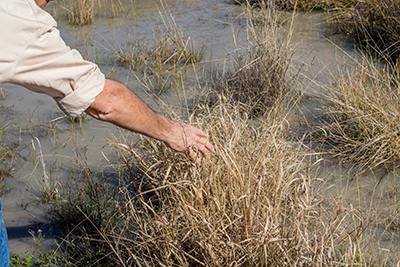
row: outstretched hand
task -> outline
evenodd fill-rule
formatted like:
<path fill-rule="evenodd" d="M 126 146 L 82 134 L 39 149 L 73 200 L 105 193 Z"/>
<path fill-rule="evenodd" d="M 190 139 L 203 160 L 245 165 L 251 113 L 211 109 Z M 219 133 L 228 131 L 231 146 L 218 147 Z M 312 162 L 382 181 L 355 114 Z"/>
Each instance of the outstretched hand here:
<path fill-rule="evenodd" d="M 201 161 L 196 152 L 200 152 L 203 156 L 207 158 L 210 152 L 215 151 L 212 145 L 208 140 L 206 134 L 201 130 L 193 126 L 176 121 L 171 120 L 154 111 L 135 94 L 122 84 L 118 82 L 106 79 L 105 85 L 103 90 L 95 99 L 86 111 L 87 114 L 97 119 L 110 122 L 122 128 L 165 142 L 167 146 L 177 151 L 184 152 L 200 167 Z"/>
<path fill-rule="evenodd" d="M 173 121 L 174 126 L 174 135 L 170 139 L 165 142 L 169 147 L 177 151 L 184 152 L 195 162 L 197 166 L 201 166 L 201 160 L 197 155 L 195 151 L 200 152 L 205 158 L 209 158 L 209 152 L 214 152 L 214 148 L 212 144 L 208 140 L 206 134 L 201 130 L 193 126 L 179 122 Z"/>

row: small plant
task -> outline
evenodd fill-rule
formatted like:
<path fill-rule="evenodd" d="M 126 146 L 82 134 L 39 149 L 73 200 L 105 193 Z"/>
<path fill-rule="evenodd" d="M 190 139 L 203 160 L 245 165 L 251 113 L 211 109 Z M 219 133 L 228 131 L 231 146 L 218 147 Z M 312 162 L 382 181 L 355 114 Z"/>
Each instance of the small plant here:
<path fill-rule="evenodd" d="M 56 253 L 54 250 L 50 250 L 49 252 L 45 252 L 43 246 L 44 238 L 42 229 L 38 229 L 37 232 L 31 231 L 30 232 L 34 241 L 36 249 L 36 253 L 37 255 L 31 257 L 31 259 L 35 259 L 35 264 L 36 266 L 45 267 L 49 267 L 53 266 L 55 267 L 60 266 L 59 264 L 60 262 Z"/>
<path fill-rule="evenodd" d="M 88 119 L 89 115 L 86 113 L 84 112 L 79 115 L 74 117 L 72 117 L 68 116 L 67 118 L 67 122 L 70 123 L 80 123 L 84 122 Z"/>
<path fill-rule="evenodd" d="M 113 257 L 106 256 L 113 252 L 115 245 L 112 236 L 113 232 L 121 223 L 124 219 L 122 215 L 121 208 L 117 201 L 117 192 L 104 179 L 92 173 L 88 170 L 84 170 L 82 180 L 78 181 L 78 177 L 73 177 L 74 183 L 71 187 L 66 189 L 66 194 L 62 202 L 52 203 L 53 205 L 51 213 L 54 220 L 59 222 L 65 234 L 65 238 L 58 246 L 58 251 L 57 255 L 47 255 L 48 258 L 62 262 L 69 262 L 69 264 L 74 264 L 88 266 L 95 262 L 98 264 L 109 264 L 113 261 Z"/>
<path fill-rule="evenodd" d="M 28 256 L 23 260 L 20 255 L 14 255 L 14 256 L 10 258 L 10 267 L 26 266 L 28 267 L 33 266 L 33 258 L 32 256 Z"/>

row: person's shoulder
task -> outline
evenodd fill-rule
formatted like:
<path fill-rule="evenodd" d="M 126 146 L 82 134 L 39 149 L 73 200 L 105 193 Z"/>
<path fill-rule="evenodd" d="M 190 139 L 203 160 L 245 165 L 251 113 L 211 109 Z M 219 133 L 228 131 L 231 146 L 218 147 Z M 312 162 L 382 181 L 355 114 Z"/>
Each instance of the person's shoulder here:
<path fill-rule="evenodd" d="M 26 49 L 32 43 L 45 33 L 57 26 L 53 18 L 46 12 L 36 5 L 35 0 L 0 0 L 0 48 L 7 53 L 1 53 L 0 58 L 0 82 L 10 81 L 14 67 L 14 66 Z"/>
<path fill-rule="evenodd" d="M 39 27 L 44 26 L 55 27 L 57 26 L 56 21 L 52 18 L 53 17 L 41 8 L 37 6 L 34 0 L 8 0 L 6 1 L 0 1 L 0 11 L 2 15 L 1 17 L 9 22 L 5 25 L 11 25 L 11 23 L 24 24 L 30 24 L 29 26 Z"/>

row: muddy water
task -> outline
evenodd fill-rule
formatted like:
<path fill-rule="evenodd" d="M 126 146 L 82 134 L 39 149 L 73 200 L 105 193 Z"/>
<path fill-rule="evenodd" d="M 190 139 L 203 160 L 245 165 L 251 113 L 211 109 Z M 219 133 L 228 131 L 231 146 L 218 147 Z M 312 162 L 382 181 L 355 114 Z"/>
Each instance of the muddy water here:
<path fill-rule="evenodd" d="M 50 229 L 46 215 L 46 206 L 40 202 L 44 177 L 48 177 L 62 185 L 70 180 L 72 170 L 77 169 L 80 163 L 86 164 L 93 170 L 101 170 L 117 157 L 116 152 L 107 145 L 109 140 L 120 137 L 121 132 L 115 126 L 90 119 L 80 124 L 70 124 L 64 119 L 51 98 L 32 93 L 23 88 L 11 85 L 3 85 L 4 98 L 0 103 L 7 110 L 1 112 L 2 120 L 12 118 L 10 126 L 14 132 L 7 137 L 9 145 L 16 143 L 19 147 L 15 153 L 15 164 L 10 176 L 5 179 L 3 203 L 5 222 L 9 232 L 11 253 L 24 255 L 35 249 L 35 244 L 29 232 L 43 229 L 50 244 L 54 229 Z M 129 70 L 110 63 L 109 59 L 116 49 L 130 41 L 152 39 L 155 31 L 163 27 L 166 16 L 158 0 L 127 1 L 125 13 L 117 18 L 107 18 L 99 15 L 93 25 L 82 27 L 75 27 L 68 24 L 65 17 L 54 11 L 50 3 L 48 10 L 55 14 L 62 35 L 68 45 L 79 50 L 85 57 L 98 62 L 101 69 L 110 76 L 126 84 L 136 93 L 154 108 L 158 109 L 157 103 L 152 100 L 145 91 L 140 88 Z M 241 21 L 235 20 L 241 11 L 239 7 L 230 5 L 224 0 L 206 0 L 200 1 L 186 0 L 168 0 L 168 8 L 176 23 L 194 42 L 198 46 L 207 45 L 206 60 L 223 61 L 226 55 L 236 49 L 231 29 L 235 28 L 236 40 L 239 45 L 244 39 L 239 26 Z M 318 13 L 296 14 L 292 40 L 298 52 L 295 56 L 294 65 L 304 67 L 304 90 L 318 94 L 322 93 L 332 81 L 332 75 L 346 64 L 346 52 L 354 56 L 354 51 L 338 38 L 328 39 L 324 37 L 323 15 Z M 327 171 L 337 178 L 332 183 L 332 189 L 327 193 L 332 195 L 345 189 L 355 190 L 345 182 L 349 176 L 347 171 L 329 167 Z M 173 102 L 174 94 L 170 92 L 164 96 Z M 287 33 L 289 25 L 283 25 L 283 32 Z M 316 108 L 310 103 L 310 109 Z"/>

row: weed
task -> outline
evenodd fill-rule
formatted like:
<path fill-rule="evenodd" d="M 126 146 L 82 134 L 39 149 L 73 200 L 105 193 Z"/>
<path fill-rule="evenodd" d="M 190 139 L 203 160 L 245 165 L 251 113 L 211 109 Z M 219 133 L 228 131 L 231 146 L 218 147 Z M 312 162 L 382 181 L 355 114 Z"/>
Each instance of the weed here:
<path fill-rule="evenodd" d="M 66 234 L 64 240 L 59 244 L 58 253 L 54 257 L 61 262 L 65 261 L 80 266 L 86 266 L 94 263 L 101 264 L 105 264 L 111 262 L 113 257 L 103 257 L 110 253 L 115 245 L 111 237 L 114 230 L 121 222 L 122 218 L 119 206 L 116 201 L 116 193 L 111 186 L 106 183 L 101 182 L 99 178 L 88 170 L 83 173 L 83 181 L 79 181 L 74 177 L 74 184 L 70 189 L 63 201 L 53 203 L 52 215 L 54 219 L 60 223 Z"/>
<path fill-rule="evenodd" d="M 88 114 L 83 112 L 79 115 L 74 117 L 67 117 L 67 122 L 70 123 L 81 123 L 87 120 L 89 116 Z"/>
<path fill-rule="evenodd" d="M 10 267 L 26 266 L 29 267 L 33 265 L 32 259 L 34 259 L 30 256 L 27 256 L 24 260 L 18 255 L 14 255 L 14 256 L 10 258 Z"/>
<path fill-rule="evenodd" d="M 44 237 L 43 232 L 40 228 L 36 233 L 34 231 L 30 231 L 30 233 L 35 243 L 36 251 L 37 255 L 33 256 L 30 257 L 35 260 L 35 265 L 38 266 L 45 267 L 56 266 L 60 266 L 60 262 L 57 255 L 56 251 L 52 250 L 48 252 L 45 252 L 43 247 Z"/>

